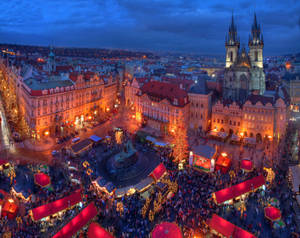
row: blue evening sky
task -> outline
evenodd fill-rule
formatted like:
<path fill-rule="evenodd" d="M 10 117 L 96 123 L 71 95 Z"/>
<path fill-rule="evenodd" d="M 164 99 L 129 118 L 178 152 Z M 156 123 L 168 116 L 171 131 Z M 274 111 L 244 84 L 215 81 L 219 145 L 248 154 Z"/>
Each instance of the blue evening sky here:
<path fill-rule="evenodd" d="M 6 0 L 0 2 L 0 43 L 10 43 L 65 46 L 112 48 L 143 50 L 187 52 L 202 54 L 224 54 L 224 40 L 230 21 L 233 10 L 241 42 L 246 44 L 253 20 L 253 14 L 256 10 L 258 21 L 262 27 L 265 44 L 265 54 L 272 55 L 300 52 L 300 0 L 198 0 L 46 0 Z"/>

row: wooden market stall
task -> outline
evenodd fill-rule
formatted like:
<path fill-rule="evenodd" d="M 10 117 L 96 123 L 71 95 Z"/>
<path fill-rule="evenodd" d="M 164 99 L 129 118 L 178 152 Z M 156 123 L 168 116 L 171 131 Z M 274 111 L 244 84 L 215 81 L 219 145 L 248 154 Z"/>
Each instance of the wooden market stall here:
<path fill-rule="evenodd" d="M 17 215 L 19 207 L 16 203 L 12 198 L 7 199 L 3 200 L 1 207 L 1 217 L 7 217 L 9 219 L 15 219 L 15 218 Z"/>
<path fill-rule="evenodd" d="M 166 173 L 167 171 L 163 163 L 160 163 L 150 174 L 150 176 L 154 178 L 155 181 L 159 181 Z"/>
<path fill-rule="evenodd" d="M 234 199 L 238 199 L 247 194 L 256 190 L 264 185 L 265 185 L 265 179 L 263 175 L 261 175 L 248 180 L 228 188 L 223 189 L 213 193 L 213 197 L 215 202 L 219 205 L 225 203 L 231 203 Z"/>
<path fill-rule="evenodd" d="M 251 160 L 247 159 L 243 159 L 241 162 L 241 165 L 240 166 L 243 171 L 247 172 L 251 172 L 253 169 L 253 162 Z"/>
<path fill-rule="evenodd" d="M 192 156 L 192 157 L 190 161 L 190 164 L 194 169 L 205 172 L 213 172 L 214 170 L 216 154 L 216 149 L 210 146 L 204 145 L 200 145 L 193 147 Z"/>
<path fill-rule="evenodd" d="M 216 161 L 215 168 L 216 171 L 220 170 L 223 174 L 227 173 L 231 166 L 231 162 L 232 160 L 228 157 L 227 153 L 221 153 L 218 157 Z"/>
<path fill-rule="evenodd" d="M 32 218 L 34 221 L 38 221 L 42 219 L 58 213 L 72 207 L 73 206 L 81 202 L 82 202 L 81 190 L 79 189 L 74 192 L 70 195 L 61 199 L 55 201 L 32 209 L 30 213 Z"/>
<path fill-rule="evenodd" d="M 228 238 L 255 238 L 255 236 L 247 231 L 235 225 L 219 216 L 215 214 L 214 213 L 211 219 L 209 219 L 208 224 L 212 234 L 219 236 L 217 237 Z"/>
<path fill-rule="evenodd" d="M 75 156 L 79 155 L 84 152 L 88 150 L 92 147 L 93 143 L 93 141 L 89 139 L 85 139 L 81 141 L 80 141 L 77 143 L 71 146 L 71 152 L 73 156 Z"/>
<path fill-rule="evenodd" d="M 98 212 L 96 207 L 92 201 L 86 208 L 85 208 L 76 216 L 66 225 L 57 233 L 51 238 L 70 238 L 74 235 L 81 229 L 86 225 L 87 225 L 89 221 L 93 219 L 97 214 Z"/>

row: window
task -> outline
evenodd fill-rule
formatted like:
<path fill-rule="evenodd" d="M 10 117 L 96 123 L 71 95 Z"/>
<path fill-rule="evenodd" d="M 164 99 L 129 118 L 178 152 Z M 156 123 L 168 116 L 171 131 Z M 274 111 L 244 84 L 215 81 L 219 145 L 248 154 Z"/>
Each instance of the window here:
<path fill-rule="evenodd" d="M 240 122 L 238 122 L 238 126 L 240 126 Z"/>
<path fill-rule="evenodd" d="M 233 62 L 233 53 L 234 52 L 230 51 L 230 62 Z"/>
<path fill-rule="evenodd" d="M 229 124 L 232 125 L 232 121 L 230 119 Z"/>
<path fill-rule="evenodd" d="M 221 120 L 222 125 L 223 124 L 223 120 Z"/>
<path fill-rule="evenodd" d="M 258 51 L 255 51 L 255 60 L 257 63 L 258 59 Z"/>
<path fill-rule="evenodd" d="M 217 123 L 220 123 L 220 121 L 221 120 L 217 119 Z"/>

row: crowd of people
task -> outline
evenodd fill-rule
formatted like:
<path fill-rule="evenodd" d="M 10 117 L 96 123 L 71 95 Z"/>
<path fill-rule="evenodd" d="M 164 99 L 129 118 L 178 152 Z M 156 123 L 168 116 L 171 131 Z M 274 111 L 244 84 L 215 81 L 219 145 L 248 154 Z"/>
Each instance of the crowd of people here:
<path fill-rule="evenodd" d="M 71 164 L 77 168 L 76 174 L 81 181 L 81 185 L 68 182 L 68 185 L 54 190 L 40 189 L 36 195 L 34 202 L 25 204 L 26 211 L 66 196 L 77 189 L 82 188 L 86 198 L 84 206 L 93 201 L 98 209 L 97 222 L 116 237 L 128 238 L 133 237 L 148 237 L 156 224 L 165 221 L 176 222 L 180 227 L 185 237 L 193 237 L 196 232 L 206 234 L 209 228 L 206 221 L 215 213 L 258 236 L 267 234 L 271 237 L 283 237 L 297 231 L 297 226 L 291 215 L 292 207 L 282 205 L 282 215 L 287 227 L 275 232 L 270 223 L 267 219 L 260 219 L 258 223 L 255 218 L 263 214 L 263 209 L 268 203 L 270 197 L 277 197 L 281 204 L 291 203 L 292 195 L 287 187 L 285 178 L 287 172 L 284 166 L 279 165 L 274 168 L 276 176 L 274 181 L 265 191 L 259 190 L 249 195 L 242 203 L 230 205 L 216 205 L 212 197 L 212 193 L 221 189 L 234 185 L 263 173 L 262 168 L 256 169 L 249 173 L 243 171 L 236 167 L 233 173 L 201 173 L 187 166 L 182 170 L 178 170 L 178 166 L 172 162 L 172 150 L 167 147 L 155 150 L 167 169 L 170 180 L 178 184 L 178 190 L 172 198 L 168 199 L 155 216 L 153 221 L 143 217 L 141 213 L 145 200 L 139 193 L 117 199 L 103 192 L 99 192 L 91 185 L 91 181 L 98 176 L 88 176 L 81 163 Z M 57 217 L 52 219 L 51 225 L 45 221 L 34 222 L 27 212 L 18 219 L 10 220 L 6 217 L 0 219 L 0 228 L 3 233 L 8 231 L 13 232 L 12 237 L 40 237 L 41 230 L 53 234 L 80 212 L 79 207 L 67 210 L 63 216 L 64 219 Z M 119 152 L 122 146 L 117 142 L 112 131 L 101 149 L 103 155 Z M 92 164 L 96 164 L 99 159 L 96 152 L 97 148 L 93 148 L 83 157 Z M 155 151 L 153 147 L 147 143 L 137 145 L 147 150 Z M 124 130 L 124 140 L 131 139 L 131 135 Z M 63 160 L 67 164 L 69 159 L 67 157 Z M 251 156 L 255 156 L 254 149 Z M 62 169 L 68 169 L 65 165 Z"/>

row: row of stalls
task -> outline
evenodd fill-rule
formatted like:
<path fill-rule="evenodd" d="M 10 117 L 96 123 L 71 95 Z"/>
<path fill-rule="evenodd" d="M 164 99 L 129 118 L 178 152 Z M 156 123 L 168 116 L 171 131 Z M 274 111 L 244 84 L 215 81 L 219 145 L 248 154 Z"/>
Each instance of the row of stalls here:
<path fill-rule="evenodd" d="M 98 190 L 102 191 L 111 196 L 113 196 L 117 198 L 123 197 L 125 195 L 130 195 L 136 192 L 141 193 L 145 192 L 147 190 L 153 185 L 159 182 L 166 174 L 167 176 L 167 171 L 163 163 L 161 163 L 157 165 L 157 166 L 148 176 L 136 184 L 125 187 L 118 188 L 114 186 L 112 182 L 109 182 L 104 178 L 100 176 L 94 181 L 92 183 L 96 188 Z"/>
<path fill-rule="evenodd" d="M 232 144 L 241 144 L 243 143 L 248 146 L 255 146 L 256 144 L 256 139 L 252 137 L 246 137 L 234 134 L 229 135 L 228 133 L 220 131 L 213 130 L 209 132 L 208 136 L 213 139 L 219 140 L 224 142 L 224 141 L 229 139 L 229 142 Z"/>

